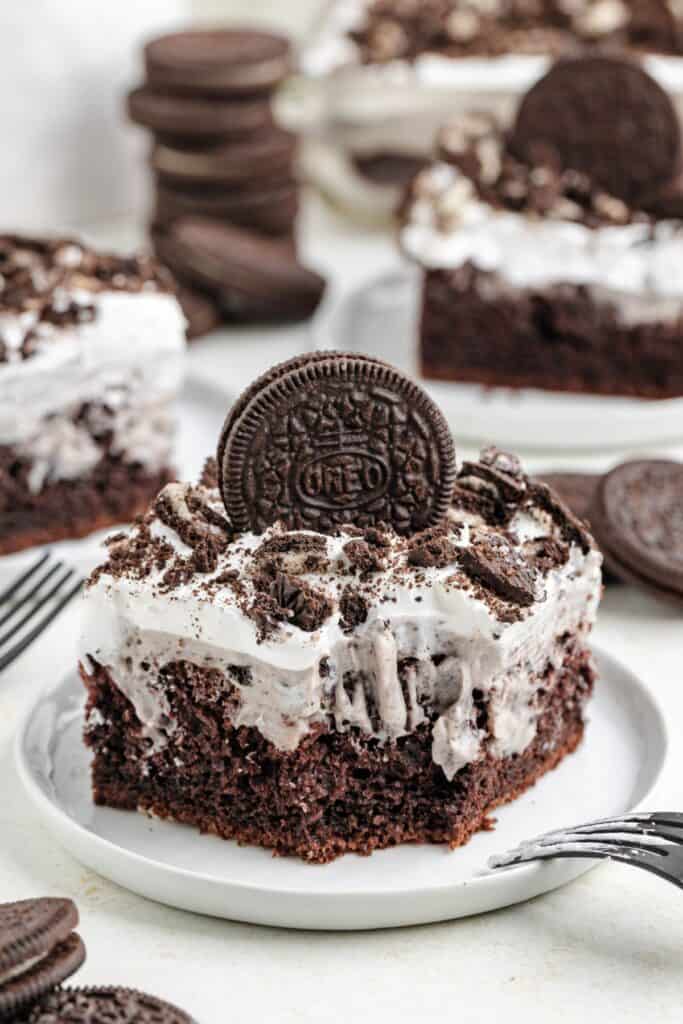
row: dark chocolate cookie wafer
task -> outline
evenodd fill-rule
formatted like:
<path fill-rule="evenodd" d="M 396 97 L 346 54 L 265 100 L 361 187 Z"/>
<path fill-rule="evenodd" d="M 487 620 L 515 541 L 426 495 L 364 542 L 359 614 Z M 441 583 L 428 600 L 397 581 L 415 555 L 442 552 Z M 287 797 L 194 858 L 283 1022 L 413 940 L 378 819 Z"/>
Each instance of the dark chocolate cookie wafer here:
<path fill-rule="evenodd" d="M 237 414 L 229 416 L 217 447 L 221 493 L 231 520 L 238 529 L 261 532 L 278 520 L 293 530 L 306 528 L 327 532 L 346 522 L 364 527 L 387 522 L 399 533 L 410 534 L 441 522 L 448 513 L 455 479 L 455 455 L 449 428 L 439 409 L 418 385 L 389 365 L 374 359 L 331 351 L 298 358 L 268 372 L 238 403 Z"/>
<path fill-rule="evenodd" d="M 302 266 L 287 243 L 265 238 L 229 225 L 202 218 L 189 218 L 177 222 L 158 241 L 157 250 L 161 259 L 182 278 L 209 290 L 227 310 L 238 313 L 241 307 L 247 308 L 252 316 L 261 308 L 268 317 L 279 313 L 290 318 L 296 315 L 302 318 L 312 315 L 321 300 L 326 283 L 320 275 Z"/>
<path fill-rule="evenodd" d="M 195 340 L 218 327 L 222 321 L 221 310 L 217 303 L 207 295 L 185 286 L 180 286 L 177 293 L 177 297 L 187 321 L 186 336 L 189 341 Z"/>
<path fill-rule="evenodd" d="M 78 911 L 71 900 L 46 898 L 27 900 L 0 905 L 0 1020 L 14 1019 L 18 1013 L 65 980 L 79 968 L 85 959 L 85 950 L 80 937 L 73 932 L 78 922 Z"/>
<path fill-rule="evenodd" d="M 281 180 L 291 175 L 297 142 L 296 137 L 281 129 L 275 128 L 254 138 L 232 142 L 198 147 L 190 145 L 179 147 L 158 143 L 151 153 L 151 165 L 161 180 L 188 186 L 207 184 L 235 187 L 257 181 Z"/>
<path fill-rule="evenodd" d="M 260 190 L 253 191 L 249 189 L 229 190 L 212 190 L 207 187 L 195 191 L 166 187 L 160 184 L 157 189 L 153 221 L 156 226 L 167 227 L 183 217 L 205 216 L 217 220 L 221 220 L 270 235 L 279 236 L 292 231 L 296 222 L 299 208 L 299 193 L 297 185 L 291 180 L 262 185 Z"/>
<path fill-rule="evenodd" d="M 164 94 L 144 86 L 131 91 L 127 100 L 128 113 L 131 120 L 160 136 L 182 139 L 208 138 L 237 139 L 267 131 L 275 126 L 270 100 L 261 98 L 238 100 L 216 97 L 209 99 L 200 97 Z"/>
<path fill-rule="evenodd" d="M 25 1024 L 193 1024 L 192 1018 L 182 1010 L 156 997 L 134 990 L 115 987 L 67 989 L 54 992 L 33 1009 Z"/>
<path fill-rule="evenodd" d="M 602 474 L 564 472 L 558 471 L 544 474 L 538 477 L 553 490 L 578 518 L 588 523 L 592 530 L 593 503 L 597 486 L 602 478 Z M 603 550 L 603 582 L 608 583 L 617 583 L 620 579 L 620 574 L 608 552 Z"/>
<path fill-rule="evenodd" d="M 188 31 L 164 36 L 147 43 L 144 51 L 147 81 L 152 87 L 203 95 L 239 96 L 260 93 L 274 89 L 290 71 L 291 63 L 290 45 L 286 38 L 275 34 L 251 30 L 245 31 L 224 29 Z"/>
<path fill-rule="evenodd" d="M 618 573 L 628 581 L 638 581 L 660 590 L 664 596 L 675 596 L 679 601 L 683 601 L 683 464 L 664 460 L 637 460 L 621 464 L 607 474 L 598 485 L 591 511 L 591 521 L 598 541 Z"/>
<path fill-rule="evenodd" d="M 641 201 L 671 180 L 679 169 L 681 145 L 679 123 L 673 104 L 659 84 L 634 62 L 604 55 L 561 60 L 527 93 L 520 105 L 510 142 L 512 152 L 527 163 L 536 163 L 542 151 L 556 154 L 563 168 L 583 172 L 609 193 L 637 206 Z"/>

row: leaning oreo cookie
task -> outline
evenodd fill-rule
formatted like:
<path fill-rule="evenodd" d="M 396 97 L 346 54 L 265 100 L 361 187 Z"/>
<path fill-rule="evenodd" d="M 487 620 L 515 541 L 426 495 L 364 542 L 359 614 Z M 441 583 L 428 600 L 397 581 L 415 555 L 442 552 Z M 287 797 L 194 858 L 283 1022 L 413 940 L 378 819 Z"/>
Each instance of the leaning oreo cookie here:
<path fill-rule="evenodd" d="M 85 961 L 85 949 L 80 938 L 73 930 L 78 922 L 78 911 L 71 900 L 50 898 L 27 900 L 0 905 L 0 1021 L 16 1019 L 19 1012 L 27 1008 L 74 973 Z"/>
<path fill-rule="evenodd" d="M 683 464 L 666 460 L 637 460 L 621 464 L 607 474 L 598 486 L 590 518 L 598 541 L 625 579 L 656 588 L 663 595 L 683 601 Z"/>
<path fill-rule="evenodd" d="M 352 354 L 330 352 L 299 357 L 270 371 L 251 387 L 227 420 L 218 447 L 218 471 L 222 496 L 233 525 L 240 530 L 260 532 L 279 520 L 289 528 L 328 532 L 345 523 L 366 527 L 386 522 L 401 534 L 412 534 L 444 520 L 450 506 L 456 471 L 454 450 L 449 428 L 439 409 L 417 384 L 386 363 Z"/>
<path fill-rule="evenodd" d="M 285 38 L 272 33 L 251 30 L 245 31 L 224 29 L 189 31 L 167 35 L 149 42 L 144 49 L 147 83 L 153 87 L 201 95 L 248 95 L 273 90 L 289 72 L 291 63 L 290 46 Z"/>
<path fill-rule="evenodd" d="M 193 1024 L 192 1018 L 182 1010 L 153 996 L 134 990 L 115 987 L 67 989 L 53 992 L 34 1009 L 24 1024 Z"/>
<path fill-rule="evenodd" d="M 556 155 L 564 169 L 572 169 L 587 174 L 593 182 L 611 194 L 636 206 L 672 179 L 679 168 L 681 151 L 680 127 L 674 106 L 664 90 L 637 64 L 627 60 L 603 56 L 562 59 L 527 93 L 520 105 L 509 145 L 517 157 L 533 165 L 542 151 Z"/>
<path fill-rule="evenodd" d="M 321 276 L 300 264 L 289 242 L 270 239 L 207 218 L 187 218 L 176 222 L 156 243 L 158 255 L 180 278 L 210 291 L 227 313 L 237 316 L 246 310 L 249 319 L 254 319 L 261 310 L 266 318 L 303 319 L 313 314 L 325 291 L 325 281 Z"/>

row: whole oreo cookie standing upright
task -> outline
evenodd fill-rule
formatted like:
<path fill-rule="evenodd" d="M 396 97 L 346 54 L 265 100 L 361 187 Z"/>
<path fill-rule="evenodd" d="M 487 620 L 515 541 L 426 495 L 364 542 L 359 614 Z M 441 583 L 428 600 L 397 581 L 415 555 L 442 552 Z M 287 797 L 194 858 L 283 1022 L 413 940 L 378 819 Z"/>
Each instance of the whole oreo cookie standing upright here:
<path fill-rule="evenodd" d="M 81 939 L 74 931 L 78 923 L 78 913 L 75 905 L 70 899 L 40 898 L 0 904 L 0 1021 L 16 1021 L 20 1013 L 27 1009 L 75 972 L 85 960 L 85 949 Z"/>
<path fill-rule="evenodd" d="M 134 990 L 116 987 L 66 989 L 53 992 L 34 1009 L 23 1024 L 194 1024 L 189 1015 L 175 1006 L 153 996 Z"/>
<path fill-rule="evenodd" d="M 155 39 L 147 44 L 144 50 L 147 82 L 153 88 L 205 96 L 250 96 L 273 90 L 289 72 L 291 65 L 290 45 L 287 39 L 274 33 L 252 30 L 215 29 L 180 32 Z"/>
<path fill-rule="evenodd" d="M 288 528 L 330 532 L 344 523 L 365 527 L 386 523 L 402 534 L 411 534 L 444 521 L 451 503 L 456 471 L 455 456 L 450 430 L 439 409 L 418 385 L 385 362 L 336 351 L 298 357 L 272 370 L 250 387 L 227 420 L 218 446 L 218 470 L 222 496 L 233 525 L 239 530 L 261 532 L 278 521 Z"/>
<path fill-rule="evenodd" d="M 636 460 L 621 464 L 606 474 L 598 486 L 591 512 L 591 520 L 597 540 L 626 581 L 640 583 L 679 603 L 683 601 L 683 463 L 664 460 Z"/>
<path fill-rule="evenodd" d="M 510 148 L 516 157 L 531 164 L 554 153 L 562 167 L 585 173 L 598 187 L 636 207 L 674 178 L 680 166 L 681 148 L 680 126 L 673 103 L 660 85 L 634 61 L 607 56 L 590 56 L 564 59 L 555 64 L 545 76 L 531 88 L 521 102 L 510 139 Z"/>

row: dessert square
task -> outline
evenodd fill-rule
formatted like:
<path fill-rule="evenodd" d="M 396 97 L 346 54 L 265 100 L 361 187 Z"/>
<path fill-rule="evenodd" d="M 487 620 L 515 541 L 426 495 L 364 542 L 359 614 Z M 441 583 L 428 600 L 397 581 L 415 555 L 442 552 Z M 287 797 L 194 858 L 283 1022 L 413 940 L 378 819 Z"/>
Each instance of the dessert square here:
<path fill-rule="evenodd" d="M 540 3 L 516 0 L 330 0 L 300 60 L 304 73 L 323 82 L 323 99 L 326 112 L 324 139 L 317 138 L 303 154 L 308 169 L 322 187 L 348 206 L 369 216 L 386 215 L 394 209 L 417 162 L 429 160 L 437 128 L 448 116 L 473 108 L 507 116 L 519 95 L 543 73 L 549 60 L 596 46 L 615 52 L 657 57 L 651 64 L 651 72 L 680 92 L 683 21 L 674 3 L 636 0 L 544 0 Z"/>
<path fill-rule="evenodd" d="M 440 414 L 416 386 L 384 363 L 322 352 L 273 370 L 245 393 L 226 425 L 217 460 L 210 460 L 199 484 L 169 483 L 130 532 L 110 538 L 108 560 L 90 577 L 84 597 L 80 672 L 88 693 L 85 740 L 93 752 L 94 801 L 184 823 L 208 833 L 322 864 L 350 851 L 361 854 L 407 842 L 462 844 L 477 830 L 490 827 L 490 811 L 523 792 L 579 744 L 595 675 L 588 640 L 601 593 L 601 557 L 590 535 L 545 485 L 526 476 L 516 458 L 491 448 L 457 468 Z"/>
<path fill-rule="evenodd" d="M 638 66 L 614 59 L 590 58 L 559 62 L 522 100 L 516 117 L 502 122 L 488 114 L 472 113 L 451 119 L 439 133 L 437 157 L 414 180 L 405 199 L 400 239 L 403 251 L 423 269 L 422 315 L 419 330 L 419 358 L 424 377 L 497 386 L 658 399 L 683 396 L 683 192 L 680 179 L 680 130 L 676 114 L 664 92 Z M 594 101 L 592 119 L 580 83 L 604 98 L 603 109 Z"/>
<path fill-rule="evenodd" d="M 181 386 L 185 323 L 167 273 L 146 257 L 126 257 L 101 254 L 71 239 L 37 239 L 8 235 L 0 237 L 0 544 L 0 555 L 42 543 L 83 536 L 100 528 L 130 521 L 172 476 L 174 422 L 170 404 Z"/>

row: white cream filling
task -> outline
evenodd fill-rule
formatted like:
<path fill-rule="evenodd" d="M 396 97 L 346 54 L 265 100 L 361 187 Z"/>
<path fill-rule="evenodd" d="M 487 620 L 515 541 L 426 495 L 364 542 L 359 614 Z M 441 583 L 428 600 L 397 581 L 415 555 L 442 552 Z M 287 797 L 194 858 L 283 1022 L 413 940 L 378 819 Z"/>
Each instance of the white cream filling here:
<path fill-rule="evenodd" d="M 619 304 L 627 321 L 679 318 L 683 299 L 683 230 L 678 222 L 639 223 L 591 228 L 575 222 L 499 210 L 477 199 L 468 180 L 455 168 L 445 164 L 436 164 L 421 176 L 426 192 L 413 201 L 400 237 L 403 250 L 411 258 L 427 268 L 455 269 L 469 262 L 483 271 L 494 272 L 513 288 L 532 288 L 564 283 L 600 289 L 604 295 Z"/>
<path fill-rule="evenodd" d="M 90 427 L 113 433 L 112 452 L 156 472 L 170 461 L 173 437 L 173 421 L 169 407 L 182 382 L 185 346 L 185 321 L 176 298 L 169 294 L 146 290 L 135 292 L 72 293 L 79 302 L 91 302 L 97 307 L 94 321 L 60 327 L 41 324 L 39 350 L 28 359 L 13 358 L 0 365 L 0 445 L 15 445 L 20 455 L 32 461 L 28 484 L 35 494 L 49 481 L 78 478 L 92 470 L 103 455 Z M 0 331 L 10 349 L 18 347 L 27 328 L 32 326 L 33 314 L 0 316 Z M 92 422 L 74 423 L 73 417 L 84 403 L 93 403 Z"/>
<path fill-rule="evenodd" d="M 307 581 L 330 596 L 336 610 L 313 634 L 284 623 L 273 636 L 260 642 L 255 624 L 241 609 L 233 591 L 226 585 L 207 595 L 196 578 L 168 592 L 159 589 L 162 571 L 141 580 L 103 575 L 85 591 L 80 652 L 87 667 L 89 656 L 110 669 L 117 684 L 132 703 L 153 751 L 162 748 L 175 728 L 165 694 L 158 683 L 159 668 L 178 659 L 219 670 L 237 695 L 234 724 L 253 726 L 280 749 L 292 751 L 315 723 L 332 719 L 338 731 L 356 728 L 384 742 L 412 732 L 425 718 L 425 705 L 439 714 L 432 732 L 432 756 L 449 778 L 481 753 L 484 737 L 475 727 L 473 690 L 480 690 L 488 701 L 494 748 L 499 757 L 522 752 L 535 735 L 538 714 L 532 700 L 538 681 L 537 674 L 562 659 L 561 636 L 593 625 L 600 593 L 600 555 L 572 547 L 568 563 L 538 581 L 537 601 L 516 621 L 501 623 L 487 603 L 452 580 L 455 566 L 415 570 L 405 564 L 405 555 L 391 550 L 388 570 L 372 577 L 382 601 L 373 600 L 366 622 L 347 635 L 339 626 L 338 601 L 343 584 L 358 582 L 346 569 L 342 547 L 349 537 L 329 538 L 325 542 L 334 571 L 304 574 Z M 246 551 L 256 549 L 274 530 L 263 536 L 243 535 L 220 559 L 216 571 L 202 580 L 236 568 L 249 594 L 250 579 L 244 573 Z M 523 538 L 548 535 L 546 513 L 521 514 L 510 524 Z M 180 554 L 189 552 L 172 530 L 155 521 L 153 531 L 170 542 Z M 404 659 L 418 659 L 402 676 L 397 668 Z M 462 547 L 470 543 L 467 525 L 455 542 Z M 446 657 L 438 666 L 431 659 L 436 653 Z M 296 564 L 289 564 L 286 571 L 297 572 Z M 401 575 L 391 573 L 400 562 Z"/>

